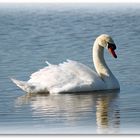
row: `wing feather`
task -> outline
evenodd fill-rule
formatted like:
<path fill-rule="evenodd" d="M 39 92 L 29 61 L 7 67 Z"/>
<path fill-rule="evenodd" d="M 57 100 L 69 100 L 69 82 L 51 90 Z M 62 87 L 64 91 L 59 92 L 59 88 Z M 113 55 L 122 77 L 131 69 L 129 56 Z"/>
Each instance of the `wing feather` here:
<path fill-rule="evenodd" d="M 97 74 L 90 68 L 85 65 L 75 61 L 70 60 L 66 60 L 68 61 L 61 63 L 58 65 L 49 65 L 46 67 L 32 74 L 30 77 L 29 83 L 39 83 L 39 85 L 43 88 L 47 88 L 48 90 L 48 91 L 57 93 L 61 92 L 65 92 L 84 91 L 89 91 L 97 88 L 98 84 L 100 85 L 104 83 L 103 82 Z"/>

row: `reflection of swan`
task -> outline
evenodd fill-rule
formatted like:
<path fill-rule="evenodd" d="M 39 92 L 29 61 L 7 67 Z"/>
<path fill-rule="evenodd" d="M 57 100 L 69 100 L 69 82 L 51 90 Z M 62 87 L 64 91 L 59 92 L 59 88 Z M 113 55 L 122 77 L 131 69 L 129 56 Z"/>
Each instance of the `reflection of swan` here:
<path fill-rule="evenodd" d="M 116 47 L 113 40 L 112 39 L 109 35 L 104 34 L 100 36 L 99 36 L 95 41 L 93 49 L 93 59 L 94 63 L 97 73 L 88 67 L 82 64 L 75 61 L 68 60 L 68 61 L 58 65 L 53 65 L 48 63 L 48 66 L 44 68 L 39 71 L 32 74 L 29 81 L 27 82 L 20 81 L 13 79 L 12 78 L 13 82 L 23 90 L 30 93 L 45 92 L 55 93 L 66 92 L 74 92 L 89 91 L 100 90 L 113 89 L 117 89 L 119 88 L 119 84 L 117 80 L 112 73 L 106 64 L 104 58 L 103 51 L 104 53 L 104 48 L 107 48 L 109 51 L 113 56 L 113 57 L 117 58 L 117 54 L 116 56 L 114 49 L 115 51 Z"/>
<path fill-rule="evenodd" d="M 82 114 L 88 109 L 86 108 L 91 109 L 96 106 L 94 104 L 96 103 L 92 97 L 92 94 L 88 94 L 87 92 L 87 95 L 83 93 L 82 95 L 80 94 L 67 94 L 65 95 L 63 94 L 51 96 L 48 94 L 44 94 L 44 96 L 41 92 L 41 94 L 27 94 L 18 98 L 16 101 L 16 105 L 18 106 L 22 106 L 23 104 L 27 104 L 31 101 L 30 105 L 33 111 L 33 114 L 45 117 L 45 116 L 47 117 L 53 115 L 53 114 L 58 115 L 56 118 L 58 117 L 59 119 L 59 115 L 63 115 L 61 117 L 64 115 L 70 122 L 71 119 L 73 123 L 75 119 L 76 120 L 79 119 L 80 115 L 80 113 Z M 85 115 L 87 115 L 86 113 Z"/>
<path fill-rule="evenodd" d="M 118 95 L 116 91 L 110 91 L 102 92 L 98 92 L 77 94 L 68 94 L 52 95 L 50 96 L 49 94 L 45 96 L 42 94 L 28 94 L 24 96 L 18 98 L 16 104 L 19 107 L 23 105 L 24 104 L 29 104 L 31 108 L 32 113 L 32 117 L 38 117 L 42 119 L 40 120 L 44 120 L 45 124 L 43 122 L 43 125 L 39 119 L 39 126 L 44 125 L 48 128 L 46 128 L 46 132 L 47 134 L 47 130 L 51 133 L 79 133 L 83 134 L 106 133 L 118 133 L 119 125 L 119 112 L 117 99 Z M 50 129 L 51 127 L 51 132 L 47 129 Z"/>
<path fill-rule="evenodd" d="M 102 94 L 102 99 L 100 96 L 96 102 L 96 115 L 97 129 L 97 133 L 105 134 L 118 133 L 119 133 L 118 129 L 120 124 L 120 119 L 119 119 L 120 117 L 119 110 L 116 98 L 117 96 L 118 95 L 113 93 L 115 92 L 111 92 L 108 94 Z"/>

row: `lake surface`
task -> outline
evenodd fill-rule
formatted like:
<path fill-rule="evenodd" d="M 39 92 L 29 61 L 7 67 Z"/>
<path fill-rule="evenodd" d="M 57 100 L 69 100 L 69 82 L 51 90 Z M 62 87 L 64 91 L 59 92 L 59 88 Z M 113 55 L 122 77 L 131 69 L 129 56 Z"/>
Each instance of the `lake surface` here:
<path fill-rule="evenodd" d="M 24 4 L 20 5 L 16 4 L 1 4 L 0 7 L 0 134 L 140 134 L 140 51 L 140 4 L 120 4 L 107 4 L 56 4 L 53 5 L 49 4 Z M 32 73 L 46 66 L 45 62 L 46 60 L 53 64 L 57 64 L 68 59 L 79 61 L 94 69 L 94 66 L 92 60 L 92 46 L 96 37 L 102 33 L 106 33 L 112 36 L 117 46 L 117 59 L 113 59 L 107 51 L 105 51 L 105 56 L 107 63 L 112 71 L 119 81 L 120 85 L 120 91 L 113 91 L 86 93 L 62 94 L 55 95 L 37 94 L 26 94 L 17 87 L 11 82 L 10 77 L 13 77 L 20 80 L 27 80 Z"/>

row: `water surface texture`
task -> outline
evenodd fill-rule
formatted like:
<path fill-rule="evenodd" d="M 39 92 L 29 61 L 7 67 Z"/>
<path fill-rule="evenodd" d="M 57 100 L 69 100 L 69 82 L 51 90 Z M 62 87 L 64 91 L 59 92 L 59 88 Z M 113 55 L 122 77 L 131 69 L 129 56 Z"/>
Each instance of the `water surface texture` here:
<path fill-rule="evenodd" d="M 105 4 L 67 4 L 69 5 L 61 4 L 44 4 L 40 5 L 34 4 L 24 4 L 22 5 L 14 4 L 12 5 L 0 5 L 0 134 L 140 134 L 140 50 L 140 5 L 131 4 L 133 5 L 123 4 L 119 5 Z M 30 74 L 46 66 L 45 62 L 46 60 L 53 64 L 57 64 L 68 59 L 79 61 L 94 69 L 94 66 L 92 60 L 92 46 L 96 37 L 102 33 L 106 33 L 112 36 L 116 43 L 118 59 L 115 59 L 105 50 L 105 56 L 107 63 L 114 74 L 120 82 L 121 91 L 112 91 L 87 93 L 61 94 L 56 95 L 38 94 L 26 94 L 17 87 L 10 81 L 10 76 L 20 80 L 28 80 Z"/>

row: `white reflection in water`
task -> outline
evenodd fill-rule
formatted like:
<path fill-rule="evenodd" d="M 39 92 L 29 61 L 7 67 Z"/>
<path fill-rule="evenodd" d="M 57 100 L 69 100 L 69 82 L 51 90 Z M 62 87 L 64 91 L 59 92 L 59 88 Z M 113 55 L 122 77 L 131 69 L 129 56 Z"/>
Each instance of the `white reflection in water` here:
<path fill-rule="evenodd" d="M 119 133 L 120 119 L 120 115 L 118 97 L 119 91 L 106 91 L 103 92 L 99 91 L 101 92 L 85 93 L 63 94 L 54 95 L 44 94 L 38 94 L 34 95 L 32 94 L 28 94 L 24 96 L 19 97 L 16 101 L 16 105 L 21 106 L 24 104 L 29 104 L 32 110 L 32 115 L 44 118 L 51 120 L 51 123 L 56 123 L 56 120 L 60 120 L 57 123 L 58 126 L 59 124 L 62 128 L 64 124 L 70 127 L 78 126 L 78 125 L 82 124 L 81 127 L 83 130 L 83 123 L 88 130 L 88 125 L 90 126 L 89 129 L 89 133 L 107 134 L 110 133 Z M 94 132 L 94 128 L 96 128 L 96 132 Z"/>
<path fill-rule="evenodd" d="M 118 98 L 118 94 L 112 92 L 107 95 L 103 95 L 96 100 L 96 117 L 97 129 L 97 133 L 105 134 L 108 133 L 119 133 L 120 119 L 120 112 L 118 103 L 117 98 Z"/>

